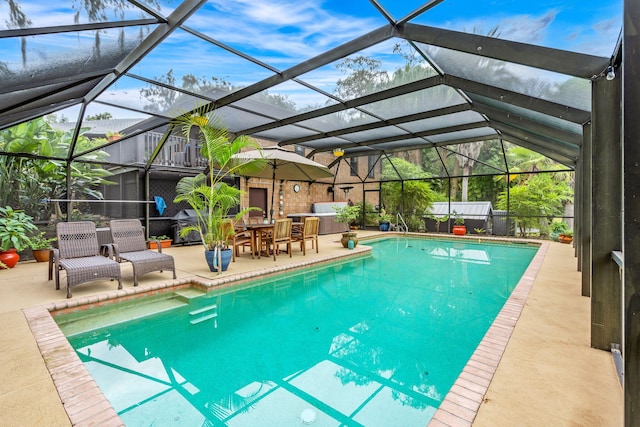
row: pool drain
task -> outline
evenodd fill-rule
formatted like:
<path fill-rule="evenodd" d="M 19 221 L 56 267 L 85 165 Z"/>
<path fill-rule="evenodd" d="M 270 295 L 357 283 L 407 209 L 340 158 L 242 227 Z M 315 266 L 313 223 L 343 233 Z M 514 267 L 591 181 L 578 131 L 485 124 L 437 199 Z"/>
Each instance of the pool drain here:
<path fill-rule="evenodd" d="M 300 418 L 303 424 L 311 424 L 315 422 L 316 420 L 316 412 L 312 409 L 308 408 L 308 409 L 303 410 L 300 415 Z"/>

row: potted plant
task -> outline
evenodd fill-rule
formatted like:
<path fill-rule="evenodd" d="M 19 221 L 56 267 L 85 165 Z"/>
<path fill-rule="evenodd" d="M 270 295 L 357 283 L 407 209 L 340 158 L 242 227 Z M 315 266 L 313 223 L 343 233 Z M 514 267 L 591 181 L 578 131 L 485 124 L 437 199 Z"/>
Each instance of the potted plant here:
<path fill-rule="evenodd" d="M 20 258 L 17 252 L 28 248 L 31 240 L 29 236 L 38 229 L 33 222 L 33 218 L 20 210 L 15 210 L 9 206 L 5 207 L 0 207 L 0 268 L 12 268 L 16 265 Z"/>
<path fill-rule="evenodd" d="M 353 221 L 354 222 L 359 216 L 360 212 L 360 206 L 351 206 L 347 205 L 343 207 L 333 206 L 333 208 L 336 212 L 336 217 L 334 221 L 347 224 L 348 229 Z M 353 242 L 353 247 L 357 246 L 358 240 L 356 231 L 349 230 L 343 233 L 341 240 L 343 247 L 348 248 L 350 247 L 349 241 Z"/>
<path fill-rule="evenodd" d="M 454 218 L 453 234 L 456 235 L 466 235 L 466 230 L 465 221 L 463 217 L 454 211 L 455 219 Z"/>
<path fill-rule="evenodd" d="M 30 239 L 29 247 L 32 249 L 33 256 L 37 262 L 44 262 L 49 261 L 50 256 L 52 247 L 52 243 L 58 239 L 55 237 L 47 238 L 45 232 L 41 232 L 32 236 Z"/>
<path fill-rule="evenodd" d="M 571 230 L 567 230 L 558 234 L 558 241 L 562 243 L 571 243 L 573 239 L 573 231 Z"/>
<path fill-rule="evenodd" d="M 148 241 L 148 245 L 149 249 L 157 249 L 159 244 L 160 248 L 165 248 L 170 247 L 172 243 L 172 239 L 168 236 L 164 235 L 161 235 L 157 236 L 150 236 Z"/>
<path fill-rule="evenodd" d="M 382 209 L 379 216 L 378 220 L 379 228 L 380 231 L 388 231 L 390 228 L 391 221 L 394 219 L 393 215 L 391 214 L 386 213 L 384 209 Z"/>
<path fill-rule="evenodd" d="M 203 158 L 207 160 L 208 166 L 206 173 L 201 173 L 193 177 L 184 177 L 177 183 L 174 203 L 187 202 L 196 213 L 196 223 L 181 229 L 180 235 L 184 237 L 192 231 L 198 232 L 205 249 L 205 257 L 211 270 L 220 273 L 226 270 L 232 257 L 232 252 L 227 243 L 234 233 L 234 229 L 228 223 L 230 210 L 238 206 L 243 192 L 227 183 L 232 175 L 240 175 L 263 169 L 266 163 L 265 159 L 237 160 L 232 156 L 246 149 L 261 149 L 260 145 L 248 136 L 239 136 L 230 141 L 227 130 L 219 117 L 215 116 L 207 106 L 196 108 L 192 113 L 186 113 L 174 120 L 173 124 L 179 128 L 187 141 L 193 136 L 192 131 L 196 130 L 200 138 L 200 152 Z M 248 212 L 258 208 L 243 208 L 234 216 L 238 220 Z"/>
<path fill-rule="evenodd" d="M 566 222 L 557 220 L 558 219 L 554 219 L 550 224 L 549 226 L 550 230 L 550 238 L 554 241 L 559 241 L 559 235 L 562 233 L 566 233 L 568 230 L 568 225 Z"/>

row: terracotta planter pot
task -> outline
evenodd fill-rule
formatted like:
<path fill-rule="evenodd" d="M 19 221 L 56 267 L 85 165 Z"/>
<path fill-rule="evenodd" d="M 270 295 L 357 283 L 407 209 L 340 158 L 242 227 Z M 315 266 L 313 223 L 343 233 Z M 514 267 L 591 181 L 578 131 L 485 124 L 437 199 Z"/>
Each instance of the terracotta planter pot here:
<path fill-rule="evenodd" d="M 34 257 L 37 262 L 45 262 L 49 261 L 51 250 L 49 249 L 33 249 L 32 252 Z"/>
<path fill-rule="evenodd" d="M 466 226 L 462 225 L 454 225 L 453 228 L 453 234 L 456 235 L 466 235 Z"/>
<path fill-rule="evenodd" d="M 160 245 L 162 248 L 166 248 L 171 246 L 172 242 L 172 240 L 162 240 L 160 241 Z M 157 242 L 155 241 L 149 241 L 148 244 L 149 249 L 157 249 Z"/>
<path fill-rule="evenodd" d="M 15 267 L 20 258 L 20 257 L 15 248 L 11 248 L 6 251 L 0 251 L 0 262 L 5 265 L 0 267 L 2 269 Z"/>
<path fill-rule="evenodd" d="M 558 239 L 559 242 L 569 244 L 567 243 L 571 243 L 573 239 L 572 236 L 565 235 L 563 234 L 559 234 Z"/>

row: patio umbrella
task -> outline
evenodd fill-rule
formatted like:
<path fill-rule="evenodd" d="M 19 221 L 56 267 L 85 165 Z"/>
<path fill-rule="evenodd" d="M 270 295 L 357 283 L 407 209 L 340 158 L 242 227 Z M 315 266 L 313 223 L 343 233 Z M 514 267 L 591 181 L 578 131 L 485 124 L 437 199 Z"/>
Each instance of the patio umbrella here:
<path fill-rule="evenodd" d="M 275 180 L 313 181 L 323 178 L 333 177 L 333 173 L 325 166 L 293 152 L 277 147 L 266 147 L 261 150 L 263 151 L 255 150 L 238 153 L 232 157 L 239 159 L 239 160 L 266 159 L 266 165 L 262 170 L 249 174 L 243 176 L 267 178 L 273 179 L 272 186 L 272 192 L 270 214 L 270 219 L 273 220 L 274 208 Z"/>

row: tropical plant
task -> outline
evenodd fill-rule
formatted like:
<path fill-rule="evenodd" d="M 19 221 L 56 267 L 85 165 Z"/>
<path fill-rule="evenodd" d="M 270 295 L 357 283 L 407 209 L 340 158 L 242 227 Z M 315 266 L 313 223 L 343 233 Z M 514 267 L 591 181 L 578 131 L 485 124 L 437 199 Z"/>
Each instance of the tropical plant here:
<path fill-rule="evenodd" d="M 158 236 L 151 236 L 149 237 L 149 241 L 160 240 L 170 240 L 172 239 L 168 236 L 164 235 L 160 235 Z"/>
<path fill-rule="evenodd" d="M 379 224 L 386 223 L 390 223 L 394 218 L 395 217 L 391 214 L 386 213 L 384 210 L 381 210 L 381 211 L 378 218 L 378 222 Z"/>
<path fill-rule="evenodd" d="M 38 230 L 33 222 L 33 218 L 20 210 L 15 210 L 9 206 L 4 207 L 0 207 L 0 251 L 6 251 L 11 248 L 15 248 L 17 251 L 21 251 L 29 247 L 31 242 L 30 235 Z"/>
<path fill-rule="evenodd" d="M 62 214 L 57 204 L 42 204 L 42 199 L 58 199 L 62 198 L 77 199 L 85 196 L 94 199 L 102 199 L 103 195 L 97 188 L 101 185 L 116 184 L 105 179 L 112 174 L 100 165 L 81 162 L 73 162 L 68 166 L 69 177 L 67 181 L 67 167 L 63 160 L 53 160 L 33 159 L 33 155 L 64 159 L 68 157 L 73 142 L 73 131 L 62 131 L 53 129 L 49 123 L 41 117 L 0 131 L 0 152 L 11 154 L 0 156 L 0 206 L 19 206 L 28 214 L 39 220 L 48 220 L 54 212 L 61 218 Z M 74 149 L 87 154 L 82 159 L 99 162 L 107 158 L 107 153 L 97 149 L 96 140 L 91 140 L 83 135 L 88 129 L 82 128 Z M 72 190 L 72 194 L 67 194 L 67 182 Z"/>
<path fill-rule="evenodd" d="M 184 177 L 177 183 L 174 203 L 187 202 L 196 213 L 196 224 L 180 229 L 182 238 L 193 231 L 197 231 L 206 250 L 213 250 L 225 248 L 234 231 L 232 227 L 228 227 L 225 223 L 229 218 L 229 212 L 239 204 L 243 191 L 226 183 L 233 175 L 260 171 L 266 164 L 265 159 L 247 160 L 238 160 L 232 156 L 247 148 L 261 150 L 260 144 L 248 136 L 239 136 L 230 141 L 228 132 L 221 119 L 206 106 L 196 108 L 193 112 L 183 114 L 174 120 L 173 124 L 178 127 L 185 138 L 189 139 L 195 127 L 200 137 L 200 153 L 208 162 L 208 170 L 193 177 Z M 237 220 L 250 211 L 258 208 L 242 208 L 235 216 Z M 221 265 L 221 254 L 218 250 L 218 265 Z"/>
<path fill-rule="evenodd" d="M 465 224 L 465 220 L 463 216 L 455 211 L 453 211 L 454 219 L 454 224 L 457 225 L 463 225 Z"/>
<path fill-rule="evenodd" d="M 57 237 L 47 238 L 45 232 L 40 232 L 32 236 L 31 235 L 29 246 L 32 250 L 40 250 L 49 249 L 52 247 L 52 243 L 56 241 Z"/>
<path fill-rule="evenodd" d="M 450 218 L 449 214 L 439 216 L 439 215 L 430 214 L 428 217 L 436 222 L 436 231 L 439 232 L 441 223 L 447 222 Z"/>
<path fill-rule="evenodd" d="M 383 163 L 381 176 L 383 180 L 397 180 L 411 178 L 403 183 L 399 182 L 383 182 L 381 185 L 381 196 L 386 208 L 390 211 L 395 212 L 403 212 L 421 214 L 425 213 L 437 196 L 428 183 L 424 181 L 415 179 L 430 177 L 427 173 L 423 171 L 421 167 L 401 158 L 396 157 L 388 161 Z"/>
<path fill-rule="evenodd" d="M 565 203 L 573 200 L 573 191 L 567 181 L 558 181 L 549 174 L 534 174 L 533 176 L 511 188 L 508 194 L 506 190 L 499 195 L 497 209 L 510 210 L 512 218 L 516 218 L 521 237 L 525 237 L 529 229 L 539 228 L 541 230 L 548 229 L 548 218 L 561 215 Z"/>
<path fill-rule="evenodd" d="M 346 205 L 343 207 L 333 206 L 333 208 L 336 212 L 335 222 L 345 223 L 351 225 L 360 215 L 361 210 L 359 206 L 352 206 Z"/>

